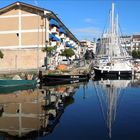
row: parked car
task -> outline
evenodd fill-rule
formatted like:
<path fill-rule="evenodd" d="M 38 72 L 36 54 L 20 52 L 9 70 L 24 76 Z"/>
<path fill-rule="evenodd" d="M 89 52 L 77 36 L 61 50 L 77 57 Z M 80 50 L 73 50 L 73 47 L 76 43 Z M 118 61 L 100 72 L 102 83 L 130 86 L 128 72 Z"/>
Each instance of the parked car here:
<path fill-rule="evenodd" d="M 71 64 L 71 61 L 67 59 L 63 59 L 60 63 L 61 64 L 66 64 L 67 65 Z"/>

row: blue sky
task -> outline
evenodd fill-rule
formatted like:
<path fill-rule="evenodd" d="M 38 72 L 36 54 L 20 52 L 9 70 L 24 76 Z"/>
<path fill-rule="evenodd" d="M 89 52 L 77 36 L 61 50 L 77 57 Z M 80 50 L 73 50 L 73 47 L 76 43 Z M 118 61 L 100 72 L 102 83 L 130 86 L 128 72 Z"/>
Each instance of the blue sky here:
<path fill-rule="evenodd" d="M 109 11 L 111 7 L 111 4 L 112 0 L 18 0 L 20 1 L 39 6 L 40 7 L 45 8 L 54 12 L 70 30 L 78 39 L 86 39 L 91 40 L 94 38 L 100 37 L 107 22 L 109 15 Z M 114 0 L 115 4 L 116 11 L 119 15 L 119 22 L 123 35 L 127 35 L 136 34 L 140 33 L 140 0 Z M 0 8 L 1 8 L 16 1 L 17 0 L 0 0 Z"/>

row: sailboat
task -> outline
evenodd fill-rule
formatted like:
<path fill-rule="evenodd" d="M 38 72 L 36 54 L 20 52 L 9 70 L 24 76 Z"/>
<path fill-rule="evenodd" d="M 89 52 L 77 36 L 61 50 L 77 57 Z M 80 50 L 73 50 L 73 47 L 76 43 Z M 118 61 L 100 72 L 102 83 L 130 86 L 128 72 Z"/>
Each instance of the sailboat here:
<path fill-rule="evenodd" d="M 112 3 L 112 8 L 110 14 L 110 20 L 109 29 L 103 35 L 99 42 L 100 50 L 95 59 L 95 62 L 93 67 L 95 74 L 95 76 L 106 75 L 113 75 L 117 76 L 126 75 L 132 75 L 132 66 L 131 59 L 127 59 L 130 58 L 130 57 L 124 48 L 121 47 L 120 38 L 119 39 L 118 22 L 118 14 L 115 18 L 114 9 L 114 3 Z"/>

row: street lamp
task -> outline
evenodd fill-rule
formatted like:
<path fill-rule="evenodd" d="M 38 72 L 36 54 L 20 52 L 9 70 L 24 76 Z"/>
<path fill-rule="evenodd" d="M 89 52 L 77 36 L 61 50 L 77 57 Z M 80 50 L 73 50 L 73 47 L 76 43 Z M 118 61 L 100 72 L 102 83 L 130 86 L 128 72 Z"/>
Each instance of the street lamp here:
<path fill-rule="evenodd" d="M 46 71 L 48 68 L 48 53 L 47 53 L 48 41 L 46 39 L 45 43 L 45 47 L 46 53 L 45 61 Z"/>

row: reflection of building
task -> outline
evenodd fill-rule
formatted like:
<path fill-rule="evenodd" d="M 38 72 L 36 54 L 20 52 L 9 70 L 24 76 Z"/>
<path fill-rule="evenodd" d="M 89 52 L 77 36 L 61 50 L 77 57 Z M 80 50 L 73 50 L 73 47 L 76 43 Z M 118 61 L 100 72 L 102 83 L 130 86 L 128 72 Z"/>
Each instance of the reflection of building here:
<path fill-rule="evenodd" d="M 32 131 L 38 130 L 40 126 L 40 117 L 43 116 L 44 113 L 42 111 L 40 107 L 44 104 L 43 98 L 46 96 L 40 92 L 39 93 L 36 91 L 24 91 L 22 92 L 18 91 L 17 93 L 5 94 L 1 94 L 0 97 L 0 105 L 3 110 L 3 111 L 0 118 L 0 131 L 3 132 L 10 134 L 8 135 L 19 136 L 19 137 L 23 136 Z"/>
<path fill-rule="evenodd" d="M 33 137 L 45 135 L 49 134 L 54 128 L 59 121 L 65 107 L 70 104 L 74 102 L 73 97 L 72 97 L 78 87 L 77 85 L 69 85 L 65 86 L 62 86 L 54 88 L 51 88 L 47 87 L 43 89 L 30 90 L 24 91 L 18 91 L 14 93 L 8 94 L 0 94 L 0 130 L 1 134 L 5 132 L 4 136 L 10 138 L 11 136 L 14 137 Z"/>
<path fill-rule="evenodd" d="M 104 119 L 108 129 L 109 136 L 111 139 L 112 135 L 112 128 L 113 122 L 114 122 L 116 118 L 116 114 L 119 101 L 120 95 L 123 94 L 126 87 L 129 86 L 130 82 L 130 80 L 103 80 L 99 81 L 95 81 L 94 84 L 95 88 L 99 101 L 101 109 L 103 116 Z"/>

